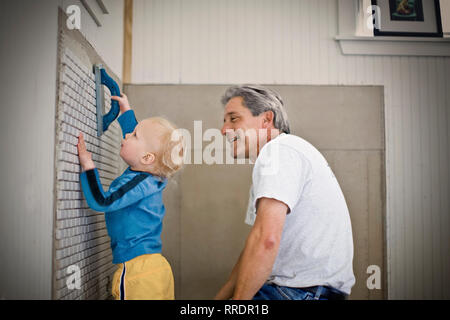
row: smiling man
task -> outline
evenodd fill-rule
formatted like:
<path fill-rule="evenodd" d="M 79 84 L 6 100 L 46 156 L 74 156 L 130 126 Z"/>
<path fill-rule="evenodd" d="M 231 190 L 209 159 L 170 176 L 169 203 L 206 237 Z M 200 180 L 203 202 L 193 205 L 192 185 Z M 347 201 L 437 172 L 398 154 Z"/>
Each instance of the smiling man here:
<path fill-rule="evenodd" d="M 246 223 L 253 225 L 243 250 L 228 280 L 216 295 L 215 299 L 249 299 L 262 300 L 281 299 L 296 300 L 319 299 L 345 299 L 350 293 L 355 280 L 352 267 L 353 253 L 353 244 L 350 218 L 345 200 L 339 185 L 327 162 L 317 149 L 305 140 L 290 133 L 288 121 L 281 97 L 273 91 L 257 86 L 236 86 L 228 88 L 221 100 L 225 107 L 222 133 L 232 145 L 234 158 L 250 158 L 254 163 Z"/>

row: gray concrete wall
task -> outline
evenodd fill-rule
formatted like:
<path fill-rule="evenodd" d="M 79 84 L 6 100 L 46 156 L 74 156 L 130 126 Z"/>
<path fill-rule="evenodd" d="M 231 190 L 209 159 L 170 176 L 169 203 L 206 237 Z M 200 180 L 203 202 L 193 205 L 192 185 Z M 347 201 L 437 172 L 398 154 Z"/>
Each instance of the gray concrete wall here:
<path fill-rule="evenodd" d="M 51 276 L 52 254 L 53 210 L 54 135 L 56 80 L 57 7 L 53 1 L 1 1 L 0 6 L 0 60 L 3 79 L 0 87 L 1 107 L 2 113 L 0 119 L 0 143 L 2 147 L 0 173 L 2 184 L 0 196 L 0 270 L 0 297 L 10 299 L 51 299 Z"/>
<path fill-rule="evenodd" d="M 351 298 L 362 299 L 382 298 L 387 293 L 383 290 L 368 290 L 366 286 L 368 265 L 379 265 L 383 273 L 382 278 L 386 277 L 384 236 L 383 232 L 385 209 L 384 129 L 383 98 L 383 88 L 366 86 L 269 86 L 280 93 L 285 102 L 293 134 L 303 137 L 315 145 L 326 157 L 335 173 L 346 197 L 352 220 L 355 248 L 354 269 L 357 281 Z M 176 295 L 178 299 L 211 299 L 227 278 L 242 249 L 250 227 L 244 224 L 251 178 L 252 165 L 191 164 L 186 166 L 169 185 L 164 195 L 167 212 L 163 233 L 163 253 L 172 265 L 175 277 Z M 166 117 L 179 127 L 188 129 L 193 137 L 193 120 L 202 120 L 203 133 L 209 128 L 221 128 L 223 120 L 223 110 L 219 99 L 228 86 L 214 85 L 128 85 L 124 88 L 139 119 L 157 115 Z M 204 147 L 211 142 L 203 142 Z M 387 288 L 384 282 L 382 288 Z"/>
<path fill-rule="evenodd" d="M 110 13 L 102 18 L 102 27 L 97 27 L 80 2 L 73 0 L 40 0 L 0 1 L 0 69 L 3 77 L 0 92 L 2 114 L 0 118 L 0 143 L 2 147 L 0 173 L 2 184 L 0 198 L 0 299 L 52 299 L 52 269 L 54 201 L 55 134 L 57 63 L 58 11 L 60 6 L 64 11 L 69 4 L 77 4 L 81 10 L 81 33 L 100 54 L 118 75 L 122 73 L 123 0 L 114 0 L 106 2 Z"/>

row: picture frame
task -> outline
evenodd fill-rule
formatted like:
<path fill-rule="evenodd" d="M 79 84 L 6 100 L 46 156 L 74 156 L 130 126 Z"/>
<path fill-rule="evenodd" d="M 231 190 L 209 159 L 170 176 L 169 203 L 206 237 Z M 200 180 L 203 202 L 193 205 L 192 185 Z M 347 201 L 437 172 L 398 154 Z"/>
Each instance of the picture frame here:
<path fill-rule="evenodd" d="M 439 0 L 371 0 L 373 6 L 378 6 L 379 16 L 374 18 L 378 20 L 378 24 L 374 23 L 374 36 L 399 36 L 422 37 L 443 37 Z"/>

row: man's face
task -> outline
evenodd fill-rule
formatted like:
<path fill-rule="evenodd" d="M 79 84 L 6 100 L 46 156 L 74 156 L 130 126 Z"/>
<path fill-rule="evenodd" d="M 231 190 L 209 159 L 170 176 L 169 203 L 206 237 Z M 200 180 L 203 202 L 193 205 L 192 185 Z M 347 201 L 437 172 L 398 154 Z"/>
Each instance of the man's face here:
<path fill-rule="evenodd" d="M 248 158 L 255 150 L 251 148 L 258 148 L 257 141 L 258 143 L 259 129 L 264 129 L 264 114 L 253 116 L 250 110 L 243 105 L 243 97 L 234 97 L 225 105 L 224 116 L 224 123 L 221 131 L 228 141 L 232 146 L 234 158 Z M 256 150 L 256 155 L 258 151 Z"/>

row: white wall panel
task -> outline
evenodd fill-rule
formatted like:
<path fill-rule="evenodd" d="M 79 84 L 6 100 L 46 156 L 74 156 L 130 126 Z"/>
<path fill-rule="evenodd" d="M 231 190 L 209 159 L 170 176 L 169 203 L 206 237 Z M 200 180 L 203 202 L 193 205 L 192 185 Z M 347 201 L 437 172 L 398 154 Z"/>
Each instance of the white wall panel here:
<path fill-rule="evenodd" d="M 338 30 L 337 1 L 333 0 L 208 0 L 134 0 L 132 83 L 228 84 L 235 83 L 338 85 L 383 85 L 385 93 L 387 198 L 387 239 L 389 298 L 450 298 L 450 247 L 449 171 L 450 155 L 450 59 L 441 57 L 343 56 L 334 38 Z"/>
<path fill-rule="evenodd" d="M 86 39 L 103 58 L 108 65 L 120 79 L 122 76 L 123 50 L 123 13 L 124 7 L 123 0 L 110 0 L 104 1 L 109 13 L 104 15 L 101 11 L 95 0 L 88 0 L 87 3 L 90 4 L 92 9 L 97 16 L 101 23 L 100 27 L 96 24 L 85 8 L 79 0 L 57 0 L 60 7 L 65 11 L 69 5 L 77 5 L 81 11 L 81 26 L 80 31 Z"/>

